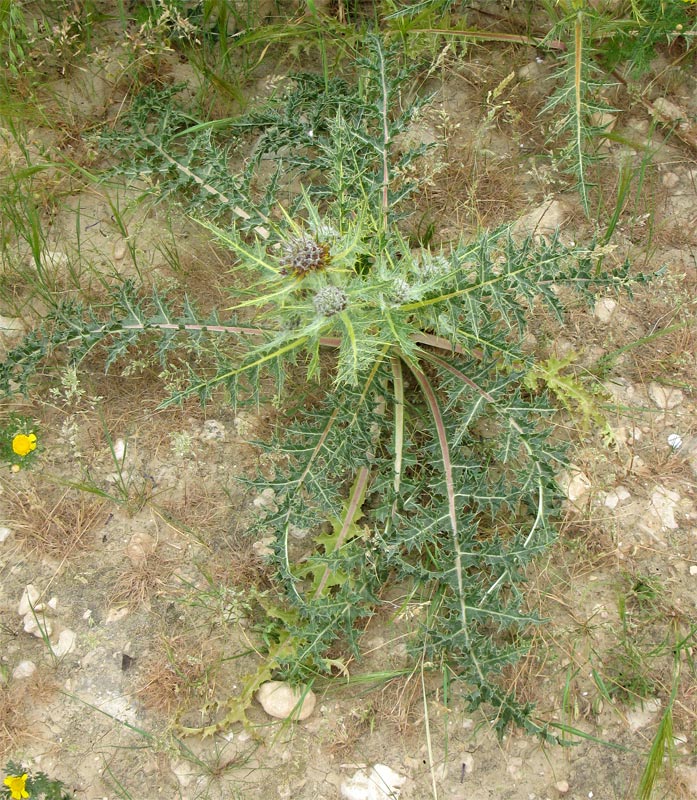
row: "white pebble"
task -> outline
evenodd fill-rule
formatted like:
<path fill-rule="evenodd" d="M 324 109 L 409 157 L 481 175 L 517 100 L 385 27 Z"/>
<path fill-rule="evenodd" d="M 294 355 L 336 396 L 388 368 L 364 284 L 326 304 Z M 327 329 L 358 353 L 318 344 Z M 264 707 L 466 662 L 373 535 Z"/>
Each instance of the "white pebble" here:
<path fill-rule="evenodd" d="M 613 510 L 616 508 L 619 503 L 619 498 L 616 492 L 613 490 L 608 493 L 605 499 L 604 504 L 608 509 Z"/>
<path fill-rule="evenodd" d="M 40 594 L 34 585 L 28 584 L 24 590 L 18 605 L 18 614 L 23 617 L 28 614 L 31 614 L 32 610 L 37 611 L 43 610 L 44 606 L 38 602 Z"/>
<path fill-rule="evenodd" d="M 0 316 L 0 335 L 4 335 L 10 337 L 20 335 L 24 330 L 24 325 L 21 319 L 19 318 Z"/>
<path fill-rule="evenodd" d="M 672 449 L 677 450 L 681 448 L 683 444 L 683 440 L 681 436 L 677 434 L 673 433 L 667 437 L 667 441 L 669 445 Z"/>
<path fill-rule="evenodd" d="M 693 576 L 697 576 L 697 565 L 691 565 L 689 568 L 689 574 Z"/>
<path fill-rule="evenodd" d="M 380 764 L 375 764 L 369 771 L 359 770 L 349 779 L 341 783 L 341 795 L 344 800 L 398 800 L 402 787 L 407 779 L 387 766 Z"/>
<path fill-rule="evenodd" d="M 304 720 L 312 714 L 316 703 L 316 696 L 309 688 L 299 687 L 291 687 L 288 683 L 281 681 L 271 681 L 263 684 L 256 693 L 256 698 L 268 715 L 276 718 L 285 719 Z"/>
<path fill-rule="evenodd" d="M 127 616 L 130 612 L 129 605 L 119 607 L 115 607 L 108 610 L 104 620 L 105 624 L 111 624 L 119 621 Z"/>
<path fill-rule="evenodd" d="M 676 388 L 662 385 L 655 382 L 650 382 L 648 390 L 648 394 L 658 408 L 665 410 L 670 410 L 681 404 L 683 400 L 683 394 L 681 390 Z"/>
<path fill-rule="evenodd" d="M 606 507 L 612 510 L 617 507 L 619 503 L 627 499 L 631 496 L 628 490 L 623 486 L 621 485 L 616 487 L 607 494 L 604 504 Z"/>
<path fill-rule="evenodd" d="M 662 701 L 658 698 L 648 698 L 643 701 L 641 706 L 627 712 L 626 717 L 630 730 L 635 732 L 651 724 L 655 717 L 662 707 Z"/>
<path fill-rule="evenodd" d="M 275 491 L 270 487 L 263 490 L 260 495 L 254 498 L 253 505 L 257 508 L 274 512 L 278 510 L 278 507 L 275 501 Z"/>
<path fill-rule="evenodd" d="M 679 494 L 662 486 L 657 486 L 651 496 L 651 503 L 649 508 L 660 520 L 663 527 L 672 530 L 677 529 L 679 526 L 675 518 L 675 514 L 680 498 Z"/>
<path fill-rule="evenodd" d="M 40 619 L 39 621 L 31 611 L 24 618 L 24 631 L 31 634 L 37 638 L 44 638 L 50 636 L 53 631 L 53 627 L 51 621 L 46 619 Z"/>
<path fill-rule="evenodd" d="M 115 243 L 113 251 L 113 257 L 115 261 L 119 261 L 123 259 L 126 253 L 126 243 L 122 240 L 120 240 Z"/>
<path fill-rule="evenodd" d="M 600 321 L 605 323 L 610 321 L 616 310 L 617 306 L 617 302 L 610 298 L 601 298 L 596 301 L 594 309 L 594 316 Z"/>
<path fill-rule="evenodd" d="M 274 537 L 268 536 L 270 537 L 264 537 L 252 544 L 252 550 L 258 558 L 265 558 L 273 555 L 273 549 L 271 546 L 274 541 Z"/>
<path fill-rule="evenodd" d="M 73 650 L 76 642 L 76 633 L 68 628 L 60 632 L 57 644 L 52 647 L 54 655 L 59 658 L 64 656 Z"/>
<path fill-rule="evenodd" d="M 112 447 L 114 460 L 121 463 L 124 459 L 126 452 L 126 445 L 124 440 L 118 437 L 113 443 Z"/>
<path fill-rule="evenodd" d="M 13 679 L 22 679 L 31 677 L 36 671 L 37 667 L 31 660 L 22 660 L 15 668 L 12 673 Z"/>
<path fill-rule="evenodd" d="M 564 794 L 568 793 L 570 787 L 568 781 L 564 780 L 559 780 L 561 781 L 556 782 L 555 787 L 560 794 Z"/>
<path fill-rule="evenodd" d="M 585 473 L 572 466 L 569 469 L 562 472 L 558 479 L 559 484 L 567 498 L 573 503 L 581 499 L 591 489 L 591 482 Z"/>
<path fill-rule="evenodd" d="M 2 526 L 4 527 L 0 527 L 0 543 L 2 543 L 8 539 L 12 532 L 10 528 Z"/>

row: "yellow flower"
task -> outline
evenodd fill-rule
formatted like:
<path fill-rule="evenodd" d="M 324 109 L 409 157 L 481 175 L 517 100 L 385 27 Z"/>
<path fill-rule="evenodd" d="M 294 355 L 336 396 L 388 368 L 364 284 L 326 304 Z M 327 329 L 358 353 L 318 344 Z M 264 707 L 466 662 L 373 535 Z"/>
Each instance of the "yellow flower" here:
<path fill-rule="evenodd" d="M 12 443 L 13 452 L 23 458 L 36 448 L 37 444 L 37 438 L 34 433 L 26 434 L 21 434 L 21 433 L 14 436 Z"/>
<path fill-rule="evenodd" d="M 22 800 L 30 797 L 29 793 L 26 791 L 25 787 L 28 775 L 26 773 L 20 776 L 9 776 L 4 779 L 4 784 L 9 787 L 11 800 Z"/>

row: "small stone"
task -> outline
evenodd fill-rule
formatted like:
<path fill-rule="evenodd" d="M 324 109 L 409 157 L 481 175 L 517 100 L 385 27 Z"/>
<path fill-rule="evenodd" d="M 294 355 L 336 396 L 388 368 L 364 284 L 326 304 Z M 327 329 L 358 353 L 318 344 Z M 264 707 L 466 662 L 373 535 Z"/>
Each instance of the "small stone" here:
<path fill-rule="evenodd" d="M 658 408 L 665 410 L 670 410 L 681 404 L 683 400 L 683 393 L 680 389 L 664 386 L 655 382 L 651 382 L 648 389 L 648 394 Z"/>
<path fill-rule="evenodd" d="M 65 629 L 60 633 L 57 644 L 52 647 L 54 655 L 59 658 L 61 658 L 73 650 L 76 642 L 77 637 L 75 632 L 69 629 Z"/>
<path fill-rule="evenodd" d="M 660 698 L 649 698 L 643 702 L 641 707 L 628 712 L 626 716 L 631 732 L 635 732 L 645 727 L 651 723 L 658 711 L 660 711 L 662 704 Z"/>
<path fill-rule="evenodd" d="M 607 323 L 612 319 L 617 307 L 617 302 L 611 298 L 601 298 L 596 301 L 594 309 L 594 315 L 600 322 Z"/>
<path fill-rule="evenodd" d="M 171 763 L 171 771 L 176 777 L 181 787 L 185 788 L 191 784 L 195 778 L 196 774 L 191 763 L 181 759 Z"/>
<path fill-rule="evenodd" d="M 8 539 L 12 532 L 10 528 L 2 526 L 0 529 L 0 543 L 4 542 Z"/>
<path fill-rule="evenodd" d="M 569 212 L 564 203 L 558 200 L 550 200 L 522 217 L 513 225 L 512 232 L 514 236 L 533 236 L 537 238 L 554 234 L 564 223 L 569 216 Z"/>
<path fill-rule="evenodd" d="M 271 681 L 262 685 L 256 693 L 256 699 L 262 706 L 265 712 L 271 716 L 280 719 L 304 720 L 312 714 L 316 703 L 316 696 L 310 689 L 298 687 L 291 687 L 287 682 L 279 681 Z"/>
<path fill-rule="evenodd" d="M 8 317 L 0 315 L 0 335 L 10 337 L 16 337 L 20 335 L 24 332 L 24 325 L 21 319 L 19 318 Z"/>
<path fill-rule="evenodd" d="M 130 612 L 129 606 L 123 606 L 121 607 L 113 608 L 109 609 L 106 615 L 105 620 L 105 624 L 110 624 L 119 621 L 127 616 Z"/>
<path fill-rule="evenodd" d="M 637 391 L 634 385 L 625 378 L 621 377 L 616 377 L 603 383 L 603 388 L 616 402 L 624 404 L 631 405 L 635 402 Z"/>
<path fill-rule="evenodd" d="M 536 61 L 532 61 L 519 68 L 517 72 L 517 77 L 522 81 L 537 81 L 544 74 L 544 68 Z"/>
<path fill-rule="evenodd" d="M 116 462 L 123 463 L 126 453 L 126 444 L 124 440 L 119 438 L 113 442 L 112 449 L 112 453 L 113 457 Z"/>
<path fill-rule="evenodd" d="M 125 256 L 127 248 L 126 243 L 122 240 L 120 240 L 115 243 L 113 251 L 113 255 L 114 261 L 118 261 L 122 260 Z"/>
<path fill-rule="evenodd" d="M 12 673 L 13 679 L 23 679 L 31 677 L 35 673 L 37 668 L 33 661 L 27 660 L 22 660 L 15 668 Z"/>
<path fill-rule="evenodd" d="M 38 619 L 36 617 L 31 611 L 24 618 L 24 631 L 31 634 L 37 638 L 41 638 L 42 639 L 51 635 L 53 631 L 53 627 L 51 621 L 44 618 Z"/>
<path fill-rule="evenodd" d="M 679 494 L 662 486 L 657 486 L 651 496 L 651 501 L 649 509 L 652 512 L 659 518 L 663 527 L 672 530 L 677 529 L 679 526 L 675 518 L 675 514 L 680 498 Z"/>
<path fill-rule="evenodd" d="M 691 565 L 689 568 L 689 574 L 692 576 L 697 576 L 697 565 Z"/>
<path fill-rule="evenodd" d="M 345 800 L 398 800 L 403 786 L 407 779 L 387 766 L 380 764 L 376 764 L 367 771 L 362 769 L 357 771 L 350 779 L 342 781 L 340 789 L 341 797 Z"/>
<path fill-rule="evenodd" d="M 597 111 L 589 114 L 589 122 L 593 127 L 598 128 L 607 132 L 612 130 L 616 122 L 616 115 L 608 111 Z"/>
<path fill-rule="evenodd" d="M 18 614 L 23 617 L 32 612 L 32 608 L 35 611 L 42 611 L 44 608 L 44 604 L 38 602 L 39 600 L 40 594 L 34 585 L 28 584 L 24 590 L 18 605 Z"/>
<path fill-rule="evenodd" d="M 616 487 L 608 493 L 605 499 L 604 504 L 606 507 L 612 510 L 618 506 L 620 502 L 630 498 L 630 494 L 626 487 L 620 485 Z"/>
<path fill-rule="evenodd" d="M 273 549 L 271 546 L 274 541 L 274 537 L 268 536 L 257 541 L 252 544 L 252 551 L 260 558 L 265 558 L 273 555 Z"/>
<path fill-rule="evenodd" d="M 681 436 L 677 434 L 673 433 L 667 437 L 667 441 L 669 445 L 673 450 L 677 450 L 681 448 L 683 444 L 683 440 Z"/>
<path fill-rule="evenodd" d="M 685 123 L 686 119 L 686 113 L 681 107 L 664 97 L 657 97 L 653 102 L 653 108 L 654 116 L 658 116 L 662 121 L 679 122 Z"/>
<path fill-rule="evenodd" d="M 570 465 L 569 469 L 562 472 L 558 479 L 559 484 L 567 498 L 573 503 L 575 503 L 588 493 L 591 487 L 591 481 L 582 471 Z"/>
<path fill-rule="evenodd" d="M 274 512 L 278 510 L 278 507 L 275 501 L 275 491 L 271 488 L 266 488 L 261 493 L 261 494 L 254 498 L 253 503 L 254 507 L 263 510 L 267 510 Z"/>
<path fill-rule="evenodd" d="M 47 603 L 47 606 L 54 611 L 57 611 L 58 601 L 57 597 L 54 596 L 49 599 Z"/>
<path fill-rule="evenodd" d="M 613 510 L 616 508 L 619 503 L 619 498 L 614 490 L 609 492 L 604 500 L 604 504 L 608 509 Z"/>
<path fill-rule="evenodd" d="M 141 567 L 145 565 L 148 559 L 155 551 L 157 544 L 155 539 L 147 533 L 143 531 L 138 531 L 132 535 L 125 549 L 125 554 L 134 567 Z"/>
<path fill-rule="evenodd" d="M 301 540 L 305 539 L 309 533 L 309 529 L 299 527 L 293 524 L 290 524 L 288 530 L 290 536 L 296 539 Z"/>
<path fill-rule="evenodd" d="M 626 461 L 625 467 L 631 474 L 641 476 L 647 476 L 651 474 L 651 470 L 641 456 L 632 454 Z"/>
<path fill-rule="evenodd" d="M 555 787 L 558 792 L 563 795 L 568 793 L 570 787 L 568 781 L 564 780 L 560 780 L 555 783 Z"/>
<path fill-rule="evenodd" d="M 688 738 L 687 734 L 680 732 L 674 732 L 673 737 L 673 743 L 676 748 L 685 747 L 688 743 L 689 738 Z"/>
<path fill-rule="evenodd" d="M 662 175 L 661 181 L 664 187 L 671 189 L 675 188 L 680 182 L 680 177 L 674 172 L 667 172 Z"/>

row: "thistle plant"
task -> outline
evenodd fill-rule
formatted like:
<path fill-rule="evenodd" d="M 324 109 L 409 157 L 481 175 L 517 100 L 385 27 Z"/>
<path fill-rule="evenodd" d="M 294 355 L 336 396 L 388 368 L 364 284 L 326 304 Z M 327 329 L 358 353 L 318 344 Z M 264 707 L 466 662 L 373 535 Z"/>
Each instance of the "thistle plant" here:
<path fill-rule="evenodd" d="M 407 74 L 377 38 L 359 62 L 360 88 L 321 86 L 315 76 L 298 76 L 287 94 L 245 123 L 261 131 L 260 149 L 282 148 L 280 171 L 306 177 L 306 187 L 286 207 L 277 202 L 260 211 L 247 191 L 252 178 L 221 175 L 221 190 L 181 155 L 202 132 L 191 125 L 176 138 L 159 122 L 130 169 L 163 167 L 160 176 L 198 193 L 202 186 L 214 209 L 199 205 L 198 222 L 236 256 L 238 277 L 227 318 L 203 317 L 188 299 L 177 308 L 157 291 L 148 296 L 126 282 L 102 309 L 65 301 L 0 365 L 0 390 L 32 390 L 38 364 L 63 352 L 74 363 L 101 347 L 109 370 L 122 366 L 131 348 L 148 350 L 168 368 L 179 364 L 179 382 L 162 406 L 224 390 L 235 404 L 256 398 L 271 376 L 286 412 L 277 437 L 268 444 L 277 473 L 256 482 L 275 491 L 275 506 L 259 524 L 275 536 L 271 564 L 277 595 L 255 598 L 268 617 L 263 631 L 269 657 L 222 719 L 204 733 L 245 717 L 239 703 L 251 702 L 252 688 L 272 674 L 303 682 L 345 668 L 347 658 L 360 655 L 361 630 L 396 592 L 412 623 L 409 648 L 413 657 L 459 681 L 469 706 L 493 705 L 499 732 L 512 721 L 547 737 L 551 734 L 526 705 L 518 703 L 500 676 L 526 649 L 525 629 L 539 621 L 526 605 L 525 566 L 554 540 L 555 476 L 564 454 L 551 436 L 553 408 L 542 385 L 528 379 L 536 359 L 521 348 L 533 306 L 563 319 L 562 284 L 590 298 L 596 286 L 619 289 L 629 284 L 626 264 L 613 271 L 600 270 L 601 248 L 515 238 L 507 226 L 430 250 L 413 249 L 400 228 L 414 185 L 398 180 L 403 164 L 420 153 L 394 153 L 393 140 L 410 116 L 399 108 Z M 293 143 L 293 132 L 300 117 L 311 118 L 313 135 Z M 299 544 L 291 534 L 298 528 L 310 532 Z M 290 383 L 304 369 L 303 385 Z"/>
<path fill-rule="evenodd" d="M 601 8 L 581 0 L 565 0 L 555 5 L 546 4 L 553 25 L 544 40 L 551 42 L 564 42 L 566 51 L 557 71 L 558 87 L 543 108 L 542 113 L 554 112 L 558 118 L 551 131 L 551 140 L 562 144 L 560 157 L 568 173 L 573 176 L 586 214 L 590 212 L 591 168 L 599 158 L 597 143 L 607 132 L 611 112 L 615 111 L 602 96 L 619 83 L 625 84 L 646 73 L 659 45 L 668 46 L 681 39 L 686 50 L 691 47 L 697 25 L 697 16 L 690 0 L 665 3 L 655 0 L 638 0 L 621 9 L 625 16 L 615 16 L 617 8 L 611 7 Z"/>
<path fill-rule="evenodd" d="M 568 9 L 568 16 L 555 25 L 552 36 L 563 36 L 569 43 L 565 63 L 558 71 L 560 86 L 544 106 L 542 113 L 553 111 L 559 115 L 552 131 L 552 137 L 557 141 L 567 141 L 559 155 L 568 172 L 576 178 L 576 184 L 584 210 L 588 214 L 590 210 L 590 194 L 591 182 L 589 176 L 590 165 L 596 160 L 596 143 L 605 126 L 592 122 L 613 109 L 601 100 L 601 91 L 607 83 L 606 77 L 591 57 L 592 47 L 589 31 L 594 22 L 598 24 L 597 16 L 585 8 L 583 3 L 577 3 Z"/>

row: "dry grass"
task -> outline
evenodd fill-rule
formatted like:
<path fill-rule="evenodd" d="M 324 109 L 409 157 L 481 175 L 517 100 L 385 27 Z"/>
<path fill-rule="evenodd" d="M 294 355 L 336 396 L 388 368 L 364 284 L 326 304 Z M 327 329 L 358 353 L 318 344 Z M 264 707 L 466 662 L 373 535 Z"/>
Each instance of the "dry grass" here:
<path fill-rule="evenodd" d="M 230 535 L 230 528 L 233 523 L 230 498 L 219 486 L 207 482 L 187 480 L 177 487 L 177 497 L 168 496 L 158 506 L 157 511 L 169 526 L 183 534 L 190 536 L 209 545 L 225 543 Z"/>
<path fill-rule="evenodd" d="M 383 735 L 391 729 L 397 734 L 405 737 L 416 731 L 423 715 L 422 692 L 418 675 L 412 674 L 391 679 L 380 688 L 366 693 L 365 702 L 361 703 L 358 699 L 354 698 L 351 711 L 338 719 L 331 735 L 330 752 L 338 756 L 360 749 L 360 743 L 374 729 L 379 728 Z"/>
<path fill-rule="evenodd" d="M 200 704 L 210 701 L 215 693 L 215 678 L 219 662 L 213 641 L 209 639 L 195 639 L 187 634 L 161 640 L 160 650 L 149 657 L 144 666 L 142 682 L 136 691 L 139 700 L 147 707 L 169 716 L 185 710 L 194 704 Z"/>
<path fill-rule="evenodd" d="M 205 564 L 205 572 L 212 584 L 219 587 L 232 586 L 236 588 L 267 585 L 268 568 L 253 550 L 254 540 L 246 534 L 250 521 L 242 513 L 233 514 L 231 509 L 243 507 L 245 500 L 242 495 L 231 497 L 230 493 L 217 486 L 200 482 L 188 482 L 183 485 L 179 498 L 169 499 L 156 509 L 169 526 L 186 536 L 194 538 L 205 546 L 211 554 Z"/>
<path fill-rule="evenodd" d="M 110 607 L 122 607 L 137 608 L 142 605 L 149 607 L 151 598 L 155 595 L 169 593 L 170 589 L 168 585 L 169 579 L 181 560 L 166 551 L 166 545 L 156 544 L 153 550 L 143 549 L 138 559 L 132 559 L 130 564 L 117 579 L 110 595 L 109 602 Z"/>
<path fill-rule="evenodd" d="M 34 738 L 32 733 L 36 710 L 48 702 L 58 687 L 52 680 L 38 671 L 30 679 L 11 680 L 6 684 L 0 683 L 0 756 L 16 750 L 29 739 Z"/>
<path fill-rule="evenodd" d="M 433 186 L 424 186 L 420 204 L 427 218 L 435 220 L 446 220 L 447 231 L 460 231 L 480 227 L 494 227 L 516 217 L 526 205 L 525 186 L 516 178 L 515 165 L 496 163 L 477 163 L 474 153 L 468 149 L 448 154 L 445 168 L 436 176 Z M 437 229 L 435 233 L 437 238 L 445 232 Z"/>
<path fill-rule="evenodd" d="M 76 490 L 48 484 L 44 481 L 39 489 L 33 486 L 23 489 L 9 489 L 4 496 L 8 507 L 7 516 L 20 541 L 27 547 L 38 552 L 42 556 L 65 560 L 90 547 L 92 543 L 90 534 L 105 523 L 108 513 L 106 503 L 100 499 Z"/>
<path fill-rule="evenodd" d="M 0 686 L 0 754 L 4 754 L 18 747 L 28 735 L 28 729 L 27 718 L 30 712 L 31 705 L 28 693 L 26 681 L 14 681 L 6 686 Z"/>

